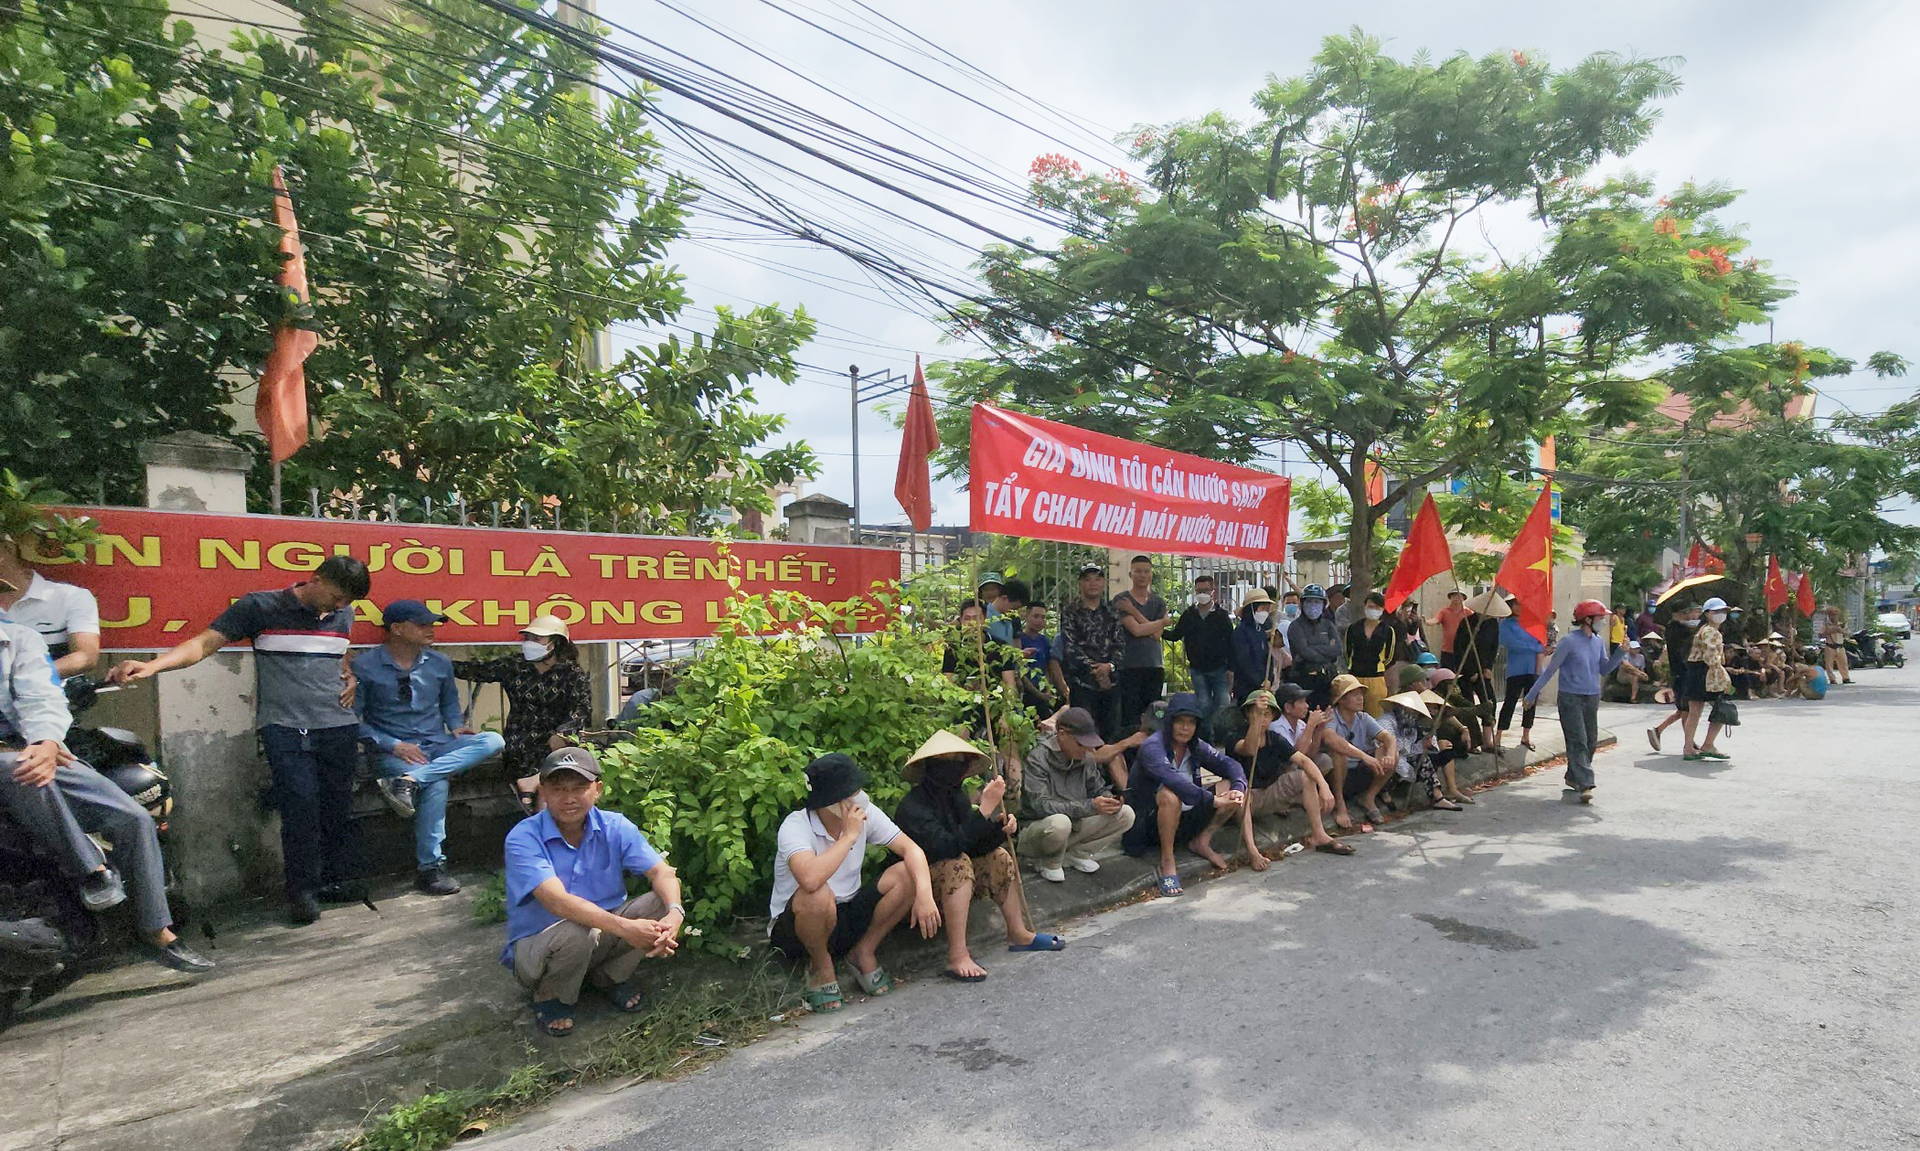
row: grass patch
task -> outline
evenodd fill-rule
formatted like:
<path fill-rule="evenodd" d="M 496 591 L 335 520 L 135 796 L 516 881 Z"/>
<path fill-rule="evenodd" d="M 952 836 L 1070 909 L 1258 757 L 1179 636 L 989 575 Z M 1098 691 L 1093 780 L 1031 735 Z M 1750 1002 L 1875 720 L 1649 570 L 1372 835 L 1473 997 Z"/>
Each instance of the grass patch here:
<path fill-rule="evenodd" d="M 659 981 L 651 1009 L 622 1028 L 589 1037 L 588 1029 L 561 1043 L 580 1046 L 550 1052 L 553 1056 L 578 1055 L 565 1064 L 538 1061 L 518 1068 L 495 1086 L 432 1092 L 368 1121 L 339 1151 L 439 1151 L 454 1144 L 471 1126 L 492 1124 L 524 1112 L 565 1088 L 600 1080 L 644 1080 L 684 1073 L 766 1033 L 793 993 L 794 978 L 783 966 L 770 961 L 762 964 L 685 972 Z"/>
<path fill-rule="evenodd" d="M 494 872 L 477 892 L 472 907 L 471 913 L 474 921 L 481 925 L 499 925 L 506 921 L 506 893 L 504 872 Z"/>

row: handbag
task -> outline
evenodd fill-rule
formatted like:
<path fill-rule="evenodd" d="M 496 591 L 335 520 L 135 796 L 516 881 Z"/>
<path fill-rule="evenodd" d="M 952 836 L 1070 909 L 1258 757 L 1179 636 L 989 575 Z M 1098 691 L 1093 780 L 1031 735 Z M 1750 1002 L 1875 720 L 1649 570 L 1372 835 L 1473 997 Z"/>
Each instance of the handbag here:
<path fill-rule="evenodd" d="M 1725 728 L 1739 726 L 1740 722 L 1737 706 L 1731 701 L 1723 698 L 1714 701 L 1710 709 L 1709 723 Z"/>

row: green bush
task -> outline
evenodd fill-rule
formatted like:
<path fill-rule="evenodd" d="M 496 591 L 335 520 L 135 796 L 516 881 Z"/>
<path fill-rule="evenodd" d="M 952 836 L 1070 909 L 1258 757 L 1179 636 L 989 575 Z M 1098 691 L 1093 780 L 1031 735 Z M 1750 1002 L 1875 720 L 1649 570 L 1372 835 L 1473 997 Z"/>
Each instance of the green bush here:
<path fill-rule="evenodd" d="M 863 768 L 873 800 L 890 812 L 907 790 L 899 771 L 906 758 L 937 729 L 957 727 L 980 700 L 941 673 L 941 633 L 914 628 L 887 593 L 875 593 L 890 624 L 853 642 L 835 634 L 851 630 L 857 613 L 875 611 L 875 599 L 826 605 L 786 592 L 736 600 L 711 645 L 688 665 L 673 694 L 645 709 L 645 722 L 604 754 L 605 806 L 629 815 L 670 859 L 686 887 L 690 946 L 726 950 L 716 934 L 738 915 L 765 915 L 778 825 L 807 794 L 803 766 L 819 754 L 844 751 Z M 1011 743 L 1024 747 L 1033 735 L 1030 719 L 996 699 L 995 714 L 1007 716 Z"/>

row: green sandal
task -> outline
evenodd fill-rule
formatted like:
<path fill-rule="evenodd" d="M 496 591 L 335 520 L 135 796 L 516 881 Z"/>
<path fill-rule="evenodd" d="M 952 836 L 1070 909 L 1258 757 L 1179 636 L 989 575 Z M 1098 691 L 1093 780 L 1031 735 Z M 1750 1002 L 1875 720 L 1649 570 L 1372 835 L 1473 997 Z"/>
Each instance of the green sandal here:
<path fill-rule="evenodd" d="M 807 988 L 803 991 L 803 1001 L 811 1012 L 832 1012 L 840 1010 L 844 1004 L 843 996 L 839 983 L 835 982 Z"/>

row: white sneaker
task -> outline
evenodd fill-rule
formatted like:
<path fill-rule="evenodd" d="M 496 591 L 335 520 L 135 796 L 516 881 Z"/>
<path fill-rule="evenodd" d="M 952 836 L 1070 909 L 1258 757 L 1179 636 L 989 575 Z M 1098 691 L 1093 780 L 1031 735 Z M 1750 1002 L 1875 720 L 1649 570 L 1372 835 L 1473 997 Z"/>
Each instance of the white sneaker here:
<path fill-rule="evenodd" d="M 1065 883 L 1065 874 L 1063 869 L 1056 867 L 1043 867 L 1036 867 L 1037 873 L 1041 878 L 1050 882 L 1059 883 Z"/>
<path fill-rule="evenodd" d="M 1101 865 L 1095 860 L 1089 857 L 1082 857 L 1069 860 L 1069 864 L 1076 870 L 1083 873 L 1091 874 L 1099 871 Z"/>

